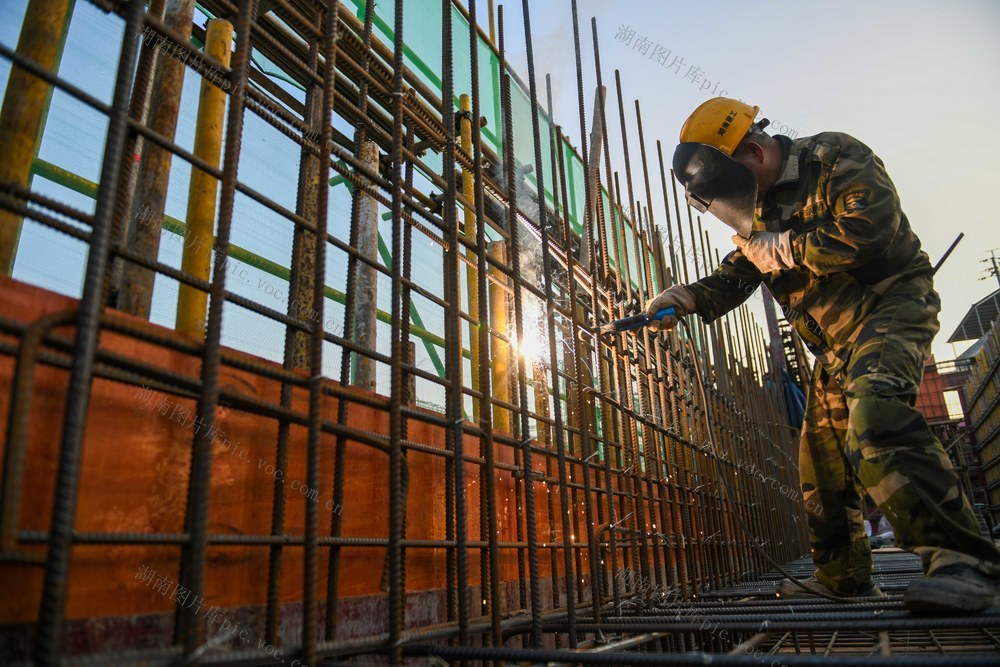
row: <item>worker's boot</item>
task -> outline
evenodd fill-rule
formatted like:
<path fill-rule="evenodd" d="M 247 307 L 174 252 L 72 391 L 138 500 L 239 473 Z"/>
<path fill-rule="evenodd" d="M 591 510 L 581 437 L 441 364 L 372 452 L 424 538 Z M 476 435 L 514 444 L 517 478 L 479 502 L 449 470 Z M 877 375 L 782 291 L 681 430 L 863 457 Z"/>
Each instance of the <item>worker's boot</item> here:
<path fill-rule="evenodd" d="M 985 575 L 969 566 L 958 564 L 943 567 L 911 583 L 904 594 L 904 605 L 913 613 L 956 612 L 972 613 L 994 606 L 1000 605 L 1000 582 Z"/>
<path fill-rule="evenodd" d="M 791 599 L 802 598 L 821 598 L 826 595 L 841 597 L 884 597 L 885 595 L 874 583 L 871 579 L 860 586 L 858 591 L 854 595 L 846 596 L 832 590 L 816 578 L 815 573 L 808 578 L 798 581 L 815 592 L 810 594 L 788 578 L 783 578 L 776 588 L 776 593 L 779 598 L 787 598 Z"/>

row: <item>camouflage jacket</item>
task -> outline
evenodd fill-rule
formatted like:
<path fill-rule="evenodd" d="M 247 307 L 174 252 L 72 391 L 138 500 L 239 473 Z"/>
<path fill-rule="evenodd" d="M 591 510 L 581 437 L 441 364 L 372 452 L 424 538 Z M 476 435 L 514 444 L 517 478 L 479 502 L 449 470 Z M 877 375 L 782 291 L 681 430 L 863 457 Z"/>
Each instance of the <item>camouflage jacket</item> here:
<path fill-rule="evenodd" d="M 783 159 L 778 178 L 756 209 L 754 229 L 776 232 L 790 230 L 795 268 L 762 275 L 740 250 L 732 251 L 712 274 L 689 286 L 694 292 L 699 315 L 710 322 L 741 304 L 764 282 L 812 352 L 821 359 L 847 350 L 860 326 L 884 294 L 923 296 L 933 289 L 931 265 L 900 206 L 898 195 L 880 160 L 868 147 L 846 134 L 829 132 L 793 140 L 779 135 L 775 137 L 782 145 Z"/>

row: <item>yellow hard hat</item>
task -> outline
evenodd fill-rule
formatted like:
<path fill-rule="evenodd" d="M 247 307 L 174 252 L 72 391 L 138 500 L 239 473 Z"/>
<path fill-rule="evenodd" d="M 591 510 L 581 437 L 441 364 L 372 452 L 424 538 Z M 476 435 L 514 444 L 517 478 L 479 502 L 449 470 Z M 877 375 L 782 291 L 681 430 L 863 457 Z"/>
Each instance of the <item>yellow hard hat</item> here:
<path fill-rule="evenodd" d="M 759 110 L 759 106 L 751 106 L 735 99 L 722 97 L 716 97 L 701 104 L 686 120 L 680 132 L 680 142 L 702 143 L 713 146 L 731 156 L 739 143 L 747 133 Z"/>

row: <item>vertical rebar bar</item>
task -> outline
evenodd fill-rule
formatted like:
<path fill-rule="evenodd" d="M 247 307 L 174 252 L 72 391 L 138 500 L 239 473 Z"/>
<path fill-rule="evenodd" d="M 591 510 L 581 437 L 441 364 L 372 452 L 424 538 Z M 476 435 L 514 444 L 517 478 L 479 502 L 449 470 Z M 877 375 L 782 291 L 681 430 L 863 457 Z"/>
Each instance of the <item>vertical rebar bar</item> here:
<path fill-rule="evenodd" d="M 323 348 L 325 337 L 325 296 L 328 218 L 330 189 L 329 182 L 331 148 L 333 143 L 332 124 L 332 112 L 335 102 L 336 53 L 339 20 L 338 16 L 339 0 L 331 0 L 323 18 L 323 84 L 321 97 L 319 166 L 315 213 L 315 257 L 312 280 L 312 299 L 315 316 L 311 323 L 308 433 L 306 449 L 306 482 L 309 489 L 316 491 L 316 498 L 305 494 L 305 540 L 303 564 L 304 570 L 304 587 L 302 625 L 303 657 L 307 664 L 315 664 L 319 621 L 319 613 L 317 596 L 318 584 L 320 458 L 321 429 L 323 418 Z M 397 383 L 393 388 L 402 391 Z"/>
<path fill-rule="evenodd" d="M 121 154 L 127 135 L 128 106 L 143 8 L 142 0 L 132 0 L 127 6 L 111 110 L 102 161 L 100 187 L 98 191 L 83 289 L 76 324 L 76 334 L 66 395 L 68 399 L 63 418 L 62 433 L 47 556 L 35 642 L 35 658 L 41 665 L 55 665 L 59 659 L 63 629 L 83 445 L 91 394 L 95 356 L 99 343 L 101 302 L 105 272 L 108 262 L 112 220 L 121 164 Z"/>
<path fill-rule="evenodd" d="M 595 361 L 590 347 L 581 341 L 582 332 L 573 338 L 576 346 L 579 393 L 579 399 L 583 405 L 578 409 L 586 418 L 582 425 L 581 438 L 582 473 L 585 487 L 585 499 L 586 533 L 591 544 L 588 551 L 592 609 L 595 619 L 600 619 L 600 587 L 602 572 L 599 546 L 590 539 L 597 524 L 601 522 L 599 501 L 595 504 L 594 493 L 591 486 L 591 461 L 601 444 L 592 444 L 590 416 L 595 415 L 594 427 L 596 431 L 596 411 L 589 408 L 588 397 L 593 396 L 593 373 L 585 374 L 584 365 L 579 361 L 585 357 L 591 365 Z M 583 242 L 588 244 L 586 253 L 581 252 L 581 264 L 585 258 L 590 262 L 586 267 L 593 283 L 590 292 L 590 312 L 593 319 L 599 316 L 597 291 L 607 270 L 598 271 L 598 264 L 607 252 L 594 253 L 590 247 L 595 227 L 603 217 L 598 212 L 601 195 L 599 187 L 591 187 L 591 183 L 597 183 L 597 167 L 590 163 L 591 150 L 587 146 L 587 130 L 584 94 L 582 61 L 577 0 L 571 2 L 580 127 L 581 155 L 585 177 L 585 190 L 584 226 L 586 231 Z M 599 117 L 603 123 L 603 99 L 598 88 L 601 110 L 595 109 L 595 123 Z M 606 242 L 603 229 L 598 229 L 598 238 L 606 249 Z M 598 343 L 598 370 L 603 367 Z"/>
<path fill-rule="evenodd" d="M 468 643 L 469 608 L 466 539 L 466 528 L 463 396 L 461 338 L 461 302 L 458 277 L 461 251 L 458 224 L 456 219 L 455 176 L 456 145 L 455 138 L 454 79 L 451 0 L 442 0 L 442 117 L 445 136 L 443 159 L 443 175 L 445 182 L 451 185 L 443 194 L 446 247 L 444 264 L 445 298 L 449 305 L 446 314 L 446 360 L 447 374 L 446 413 L 449 424 L 447 431 L 447 446 L 453 453 L 452 501 L 455 513 L 447 519 L 454 537 L 454 555 L 459 633 L 459 641 L 464 644 Z M 402 22 L 401 0 L 398 0 L 396 25 L 400 35 Z M 398 76 L 402 76 L 402 42 L 399 42 Z M 390 630 L 390 644 L 394 646 L 399 634 Z M 400 604 L 399 594 L 395 604 Z"/>
<path fill-rule="evenodd" d="M 336 639 L 339 615 L 337 605 L 341 558 L 341 547 L 335 544 L 330 550 L 328 565 L 325 629 L 326 640 Z M 344 307 L 344 333 L 353 332 L 356 318 L 356 303 L 355 286 L 358 280 L 359 260 L 355 254 L 348 254 L 348 260 Z M 345 496 L 345 477 L 347 438 L 341 431 L 336 437 L 334 460 L 333 498 L 335 507 L 342 507 Z M 373 0 L 366 0 L 360 66 L 367 70 L 375 12 Z M 352 210 L 348 238 L 350 247 L 358 246 L 360 205 L 362 190 L 367 186 L 367 179 L 362 179 L 363 185 L 355 185 L 355 190 L 352 194 Z M 341 348 L 340 371 L 340 384 L 345 387 L 350 381 L 353 355 L 347 345 Z M 368 109 L 369 88 L 367 79 L 362 78 L 358 86 L 359 101 L 358 105 L 360 113 L 364 115 Z M 367 139 L 366 123 L 360 121 L 355 127 L 355 154 L 360 158 L 363 145 Z M 339 400 L 337 412 L 337 424 L 341 426 L 347 424 L 349 401 Z M 342 513 L 335 512 L 331 518 L 331 535 L 338 538 L 341 534 L 343 524 Z"/>
<path fill-rule="evenodd" d="M 393 259 L 391 282 L 391 385 L 389 445 L 390 481 L 389 524 L 389 657 L 395 665 L 402 661 L 402 648 L 399 640 L 405 623 L 405 559 L 403 545 L 406 509 L 403 482 L 403 454 L 402 437 L 404 417 L 402 413 L 403 376 L 402 369 L 403 351 L 401 345 L 402 263 L 401 258 L 403 224 L 403 116 L 404 0 L 395 0 L 392 93 L 392 150 L 390 155 L 392 232 L 391 255 Z M 462 489 L 460 472 L 463 467 L 461 455 L 461 427 L 459 422 L 455 443 L 457 489 Z M 460 392 L 460 383 L 456 388 L 453 374 L 449 397 L 450 406 L 454 410 L 455 394 Z M 457 341 L 451 341 L 450 360 L 454 364 Z M 464 535 L 464 516 L 458 519 L 458 535 Z M 448 252 L 457 253 L 457 238 L 453 238 Z M 451 109 L 452 99 L 449 94 L 444 97 L 444 107 Z M 458 545 L 460 563 L 464 552 L 460 536 Z M 457 302 L 452 301 L 453 315 L 457 321 Z M 456 498 L 458 507 L 462 507 L 463 499 Z M 449 365 L 449 374 L 455 373 L 454 366 Z M 450 26 L 445 37 L 450 38 Z M 448 416 L 459 418 L 453 412 Z"/>
<path fill-rule="evenodd" d="M 517 369 L 520 416 L 519 447 L 522 465 L 525 524 L 528 558 L 528 595 L 530 599 L 531 627 L 531 644 L 536 647 L 541 645 L 541 599 L 535 505 L 534 471 L 532 461 L 527 394 L 527 376 L 526 361 L 523 354 L 518 354 Z M 505 178 L 508 189 L 508 231 L 510 236 L 512 277 L 514 281 L 514 297 L 515 329 L 518 341 L 525 340 L 523 291 L 520 278 L 521 260 L 519 221 L 514 207 L 517 197 L 514 169 L 513 116 L 510 85 L 510 77 L 504 75 L 503 93 Z M 498 24 L 501 44 L 505 43 L 503 13 L 499 11 Z M 537 124 L 537 103 L 530 106 L 534 119 Z M 543 181 L 538 178 L 539 188 L 544 188 Z M 530 25 L 525 21 L 526 38 Z M 544 199 L 539 207 L 544 210 Z"/>
<path fill-rule="evenodd" d="M 471 287 L 470 292 L 470 317 L 478 320 L 476 346 L 470 348 L 473 366 L 478 365 L 477 371 L 473 376 L 473 387 L 478 389 L 481 395 L 478 413 L 480 426 L 483 432 L 480 452 L 485 464 L 480 468 L 480 483 L 485 495 L 485 504 L 480 504 L 480 525 L 486 527 L 487 549 L 480 551 L 480 558 L 488 564 L 483 570 L 480 585 L 483 595 L 489 586 L 488 609 L 492 625 L 492 641 L 495 646 L 502 646 L 501 621 L 499 551 L 497 539 L 496 464 L 493 425 L 490 330 L 489 323 L 493 318 L 489 311 L 490 301 L 487 285 L 488 263 L 488 251 L 486 237 L 485 200 L 482 141 L 480 120 L 481 108 L 479 85 L 479 43 L 476 0 L 468 0 L 471 86 L 470 91 L 472 116 L 470 134 L 473 162 L 472 185 L 473 192 L 463 191 L 467 198 L 473 197 L 475 205 L 474 215 L 477 269 L 469 273 L 476 278 L 476 309 L 472 310 Z M 467 236 L 470 230 L 466 227 Z"/>
<path fill-rule="evenodd" d="M 243 92 L 247 84 L 250 66 L 251 28 L 256 14 L 257 0 L 242 0 L 235 22 L 236 41 L 231 78 L 233 92 L 229 102 L 224 146 L 223 173 L 218 216 L 215 263 L 210 293 L 208 321 L 201 370 L 202 391 L 198 402 L 197 417 L 203 426 L 193 438 L 186 521 L 186 529 L 190 537 L 183 554 L 181 577 L 184 586 L 196 597 L 204 594 L 208 518 L 213 447 L 218 431 L 216 425 L 216 409 L 220 396 L 219 375 L 220 371 L 222 322 L 225 300 L 226 266 L 229 260 L 229 242 L 233 220 L 238 168 L 241 148 L 245 103 Z M 180 609 L 179 628 L 186 656 L 193 654 L 203 643 L 204 627 L 197 615 L 197 609 L 193 606 Z"/>

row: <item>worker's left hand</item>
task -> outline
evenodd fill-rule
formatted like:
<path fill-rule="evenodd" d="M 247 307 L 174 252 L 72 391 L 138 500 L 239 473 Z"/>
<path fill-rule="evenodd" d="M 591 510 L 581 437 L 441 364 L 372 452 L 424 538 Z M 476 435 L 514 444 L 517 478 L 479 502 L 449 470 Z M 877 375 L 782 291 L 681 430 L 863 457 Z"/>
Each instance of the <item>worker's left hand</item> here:
<path fill-rule="evenodd" d="M 733 241 L 743 253 L 757 268 L 761 273 L 765 273 L 792 268 L 795 264 L 791 247 L 790 230 L 778 233 L 763 231 L 753 232 L 750 240 L 737 235 L 732 236 Z"/>

